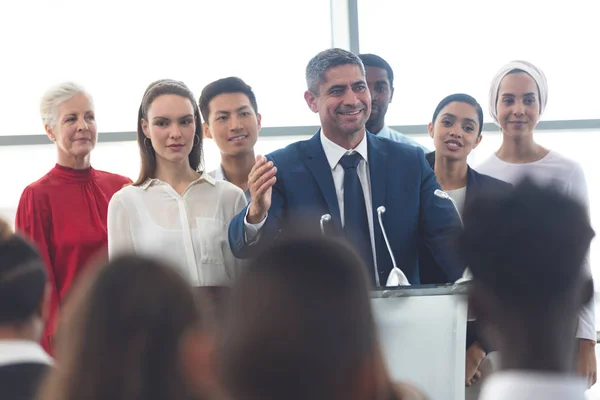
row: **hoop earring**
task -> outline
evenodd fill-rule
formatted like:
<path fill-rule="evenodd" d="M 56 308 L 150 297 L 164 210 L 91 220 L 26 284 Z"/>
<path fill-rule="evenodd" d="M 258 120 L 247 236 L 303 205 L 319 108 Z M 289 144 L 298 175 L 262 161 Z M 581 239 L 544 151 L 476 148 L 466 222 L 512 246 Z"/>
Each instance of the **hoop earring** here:
<path fill-rule="evenodd" d="M 152 146 L 150 141 L 150 145 L 148 145 L 149 138 L 147 137 L 144 138 L 144 143 L 145 147 L 151 148 Z"/>
<path fill-rule="evenodd" d="M 198 134 L 195 134 L 194 139 L 194 145 L 192 146 L 197 147 L 198 147 L 200 143 L 201 140 Z M 197 137 L 198 141 L 196 142 L 195 140 Z"/>

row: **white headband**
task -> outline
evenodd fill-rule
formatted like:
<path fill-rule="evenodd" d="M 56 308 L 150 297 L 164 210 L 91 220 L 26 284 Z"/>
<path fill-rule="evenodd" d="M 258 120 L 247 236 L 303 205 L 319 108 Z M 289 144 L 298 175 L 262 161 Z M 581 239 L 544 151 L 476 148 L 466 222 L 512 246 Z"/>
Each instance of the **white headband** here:
<path fill-rule="evenodd" d="M 536 83 L 539 91 L 540 115 L 542 115 L 546 106 L 548 98 L 548 87 L 546 78 L 543 72 L 535 66 L 527 61 L 515 60 L 505 65 L 497 72 L 492 81 L 489 96 L 489 108 L 490 114 L 496 124 L 500 125 L 497 114 L 497 104 L 500 85 L 504 77 L 514 70 L 522 70 L 532 77 Z"/>

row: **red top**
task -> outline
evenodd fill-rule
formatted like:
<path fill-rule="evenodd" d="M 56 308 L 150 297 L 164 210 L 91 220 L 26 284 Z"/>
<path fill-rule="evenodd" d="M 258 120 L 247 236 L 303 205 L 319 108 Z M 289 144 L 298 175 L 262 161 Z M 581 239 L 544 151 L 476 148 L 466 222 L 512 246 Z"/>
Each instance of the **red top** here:
<path fill-rule="evenodd" d="M 113 194 L 132 181 L 122 176 L 88 168 L 81 171 L 61 166 L 57 164 L 52 170 L 39 180 L 26 187 L 21 196 L 16 216 L 16 228 L 34 241 L 47 266 L 49 282 L 52 286 L 52 293 L 50 313 L 42 342 L 43 348 L 52 353 L 52 337 L 56 331 L 59 309 L 73 282 L 91 259 L 97 257 L 107 256 L 107 212 L 109 202 Z"/>

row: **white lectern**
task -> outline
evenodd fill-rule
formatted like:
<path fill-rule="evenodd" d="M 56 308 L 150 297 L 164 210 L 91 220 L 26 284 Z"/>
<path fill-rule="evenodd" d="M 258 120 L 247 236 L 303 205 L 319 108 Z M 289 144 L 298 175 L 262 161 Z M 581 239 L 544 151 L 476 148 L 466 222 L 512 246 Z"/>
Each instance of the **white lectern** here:
<path fill-rule="evenodd" d="M 464 370 L 465 364 L 467 312 L 466 285 L 462 284 L 438 286 L 414 286 L 382 289 L 372 292 L 372 304 L 383 350 L 392 378 L 414 384 L 427 394 L 431 400 L 465 400 Z"/>

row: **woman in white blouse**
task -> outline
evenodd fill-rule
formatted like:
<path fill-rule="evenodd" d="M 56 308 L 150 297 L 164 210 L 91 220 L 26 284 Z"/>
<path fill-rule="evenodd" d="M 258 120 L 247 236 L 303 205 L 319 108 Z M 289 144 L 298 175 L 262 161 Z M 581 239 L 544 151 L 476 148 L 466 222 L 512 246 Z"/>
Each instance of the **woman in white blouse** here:
<path fill-rule="evenodd" d="M 110 202 L 108 212 L 108 235 L 109 257 L 131 252 L 164 259 L 179 267 L 183 275 L 195 286 L 227 286 L 233 280 L 242 262 L 232 255 L 228 241 L 228 226 L 231 219 L 245 207 L 246 199 L 243 192 L 233 184 L 223 181 L 217 181 L 201 169 L 202 153 L 202 131 L 199 109 L 192 93 L 184 83 L 171 80 L 161 80 L 151 84 L 146 90 L 139 109 L 137 135 L 141 158 L 141 169 L 139 177 L 133 185 L 124 188 L 115 194 Z"/>
<path fill-rule="evenodd" d="M 513 61 L 502 67 L 491 82 L 489 105 L 492 118 L 501 129 L 503 137 L 501 147 L 492 156 L 476 168 L 479 172 L 510 183 L 515 184 L 527 175 L 539 184 L 552 184 L 564 193 L 573 197 L 588 207 L 588 192 L 583 169 L 576 161 L 569 159 L 553 150 L 547 149 L 535 142 L 533 132 L 545 109 L 548 98 L 548 89 L 546 77 L 540 69 L 527 61 Z M 594 301 L 581 311 L 576 337 L 579 339 L 578 372 L 589 379 L 590 385 L 596 381 L 596 359 L 594 347 L 596 340 Z M 586 270 L 591 274 L 587 260 Z"/>

